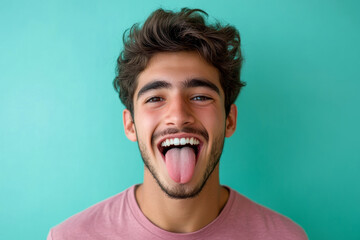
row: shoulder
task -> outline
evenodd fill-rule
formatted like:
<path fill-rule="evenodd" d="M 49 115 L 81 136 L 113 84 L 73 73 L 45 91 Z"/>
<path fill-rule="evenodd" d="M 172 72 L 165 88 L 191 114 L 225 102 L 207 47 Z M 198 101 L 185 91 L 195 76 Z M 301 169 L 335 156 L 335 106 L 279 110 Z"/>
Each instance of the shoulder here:
<path fill-rule="evenodd" d="M 233 207 L 232 211 L 237 213 L 233 217 L 237 219 L 241 219 L 243 225 L 244 221 L 248 227 L 261 236 L 263 234 L 268 236 L 261 239 L 279 239 L 304 240 L 308 239 L 306 234 L 304 230 L 296 223 L 289 218 L 277 212 L 259 204 L 240 194 L 234 190 L 231 190 L 234 200 Z"/>
<path fill-rule="evenodd" d="M 127 206 L 127 195 L 132 191 L 133 187 L 132 187 L 118 194 L 96 204 L 79 213 L 77 213 L 58 225 L 52 228 L 48 238 L 49 239 L 57 240 L 58 239 L 93 239 L 93 235 L 94 236 L 98 235 L 97 232 L 101 232 L 105 229 L 108 229 L 108 227 L 115 224 L 120 221 L 122 217 L 127 214 L 128 209 Z"/>

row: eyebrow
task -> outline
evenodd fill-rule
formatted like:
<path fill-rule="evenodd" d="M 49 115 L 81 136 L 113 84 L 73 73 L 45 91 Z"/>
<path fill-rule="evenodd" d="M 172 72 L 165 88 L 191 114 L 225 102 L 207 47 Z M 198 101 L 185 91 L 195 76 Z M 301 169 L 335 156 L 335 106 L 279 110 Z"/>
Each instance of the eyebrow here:
<path fill-rule="evenodd" d="M 139 99 L 141 95 L 142 95 L 147 92 L 151 90 L 159 89 L 164 88 L 171 88 L 171 84 L 165 81 L 161 80 L 156 80 L 147 84 L 140 89 L 137 95 L 137 99 Z"/>
<path fill-rule="evenodd" d="M 219 95 L 220 95 L 220 91 L 218 87 L 213 83 L 206 79 L 202 79 L 195 78 L 187 80 L 183 83 L 183 87 L 186 88 L 201 87 L 205 87 L 210 89 L 214 91 Z"/>
<path fill-rule="evenodd" d="M 193 79 L 189 79 L 187 80 L 182 84 L 184 89 L 185 88 L 204 87 L 205 87 L 210 89 L 214 91 L 219 95 L 220 95 L 220 91 L 218 87 L 213 83 L 206 79 L 202 79 L 194 78 Z M 149 91 L 157 89 L 161 89 L 164 88 L 169 89 L 173 86 L 168 82 L 163 80 L 155 80 L 143 86 L 139 91 L 137 95 L 137 99 L 138 99 L 144 94 Z"/>

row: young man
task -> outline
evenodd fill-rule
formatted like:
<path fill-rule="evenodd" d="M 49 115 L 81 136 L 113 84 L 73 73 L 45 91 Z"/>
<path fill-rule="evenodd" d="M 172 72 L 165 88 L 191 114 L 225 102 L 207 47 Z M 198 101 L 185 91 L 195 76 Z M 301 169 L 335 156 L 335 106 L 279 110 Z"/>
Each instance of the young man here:
<path fill-rule="evenodd" d="M 236 29 L 230 26 L 207 25 L 203 16 L 207 14 L 200 10 L 183 9 L 179 12 L 166 11 L 159 9 L 152 14 L 142 26 L 134 25 L 124 39 L 124 49 L 118 59 L 118 75 L 114 81 L 115 88 L 119 91 L 119 95 L 126 108 L 123 113 L 123 120 L 126 136 L 132 141 L 137 141 L 145 166 L 143 183 L 132 187 L 70 218 L 50 231 L 48 239 L 58 240 L 69 239 L 202 239 L 284 239 L 303 240 L 307 238 L 303 230 L 288 218 L 255 203 L 231 189 L 219 184 L 219 162 L 223 147 L 225 137 L 229 137 L 236 131 L 237 109 L 234 103 L 243 85 L 240 79 L 240 71 L 242 60 L 240 49 L 240 38 Z"/>

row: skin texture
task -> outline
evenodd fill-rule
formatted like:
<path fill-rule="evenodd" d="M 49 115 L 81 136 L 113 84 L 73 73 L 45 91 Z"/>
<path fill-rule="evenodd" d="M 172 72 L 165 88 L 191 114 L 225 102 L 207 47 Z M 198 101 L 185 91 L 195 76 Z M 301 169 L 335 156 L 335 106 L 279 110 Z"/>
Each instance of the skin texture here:
<path fill-rule="evenodd" d="M 151 58 L 146 68 L 138 77 L 137 87 L 134 96 L 134 120 L 128 110 L 124 110 L 123 115 L 124 126 L 126 135 L 130 140 L 138 142 L 140 151 L 145 164 L 144 177 L 144 183 L 137 188 L 136 195 L 139 206 L 147 218 L 158 226 L 166 230 L 174 232 L 191 232 L 200 229 L 215 219 L 227 201 L 228 191 L 219 184 L 219 162 L 225 137 L 229 137 L 235 132 L 237 112 L 236 106 L 232 105 L 229 115 L 225 117 L 224 98 L 224 93 L 221 87 L 218 70 L 206 62 L 197 52 L 177 52 L 175 53 L 158 53 Z M 168 137 L 195 137 L 199 139 L 201 144 L 193 176 L 188 182 L 181 184 L 172 180 L 169 175 L 162 155 L 158 148 L 159 143 Z"/>

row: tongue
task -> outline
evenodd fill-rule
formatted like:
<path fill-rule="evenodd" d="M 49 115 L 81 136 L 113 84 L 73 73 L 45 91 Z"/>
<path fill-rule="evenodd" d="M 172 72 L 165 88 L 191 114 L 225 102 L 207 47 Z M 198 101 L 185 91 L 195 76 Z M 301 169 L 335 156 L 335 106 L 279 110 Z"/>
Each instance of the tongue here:
<path fill-rule="evenodd" d="M 170 176 L 175 182 L 180 183 L 186 183 L 190 181 L 192 177 L 194 171 L 196 160 L 196 158 L 195 153 L 193 149 L 189 147 L 183 147 L 181 148 L 175 148 L 171 149 L 166 153 L 165 157 L 166 165 L 168 172 Z"/>

